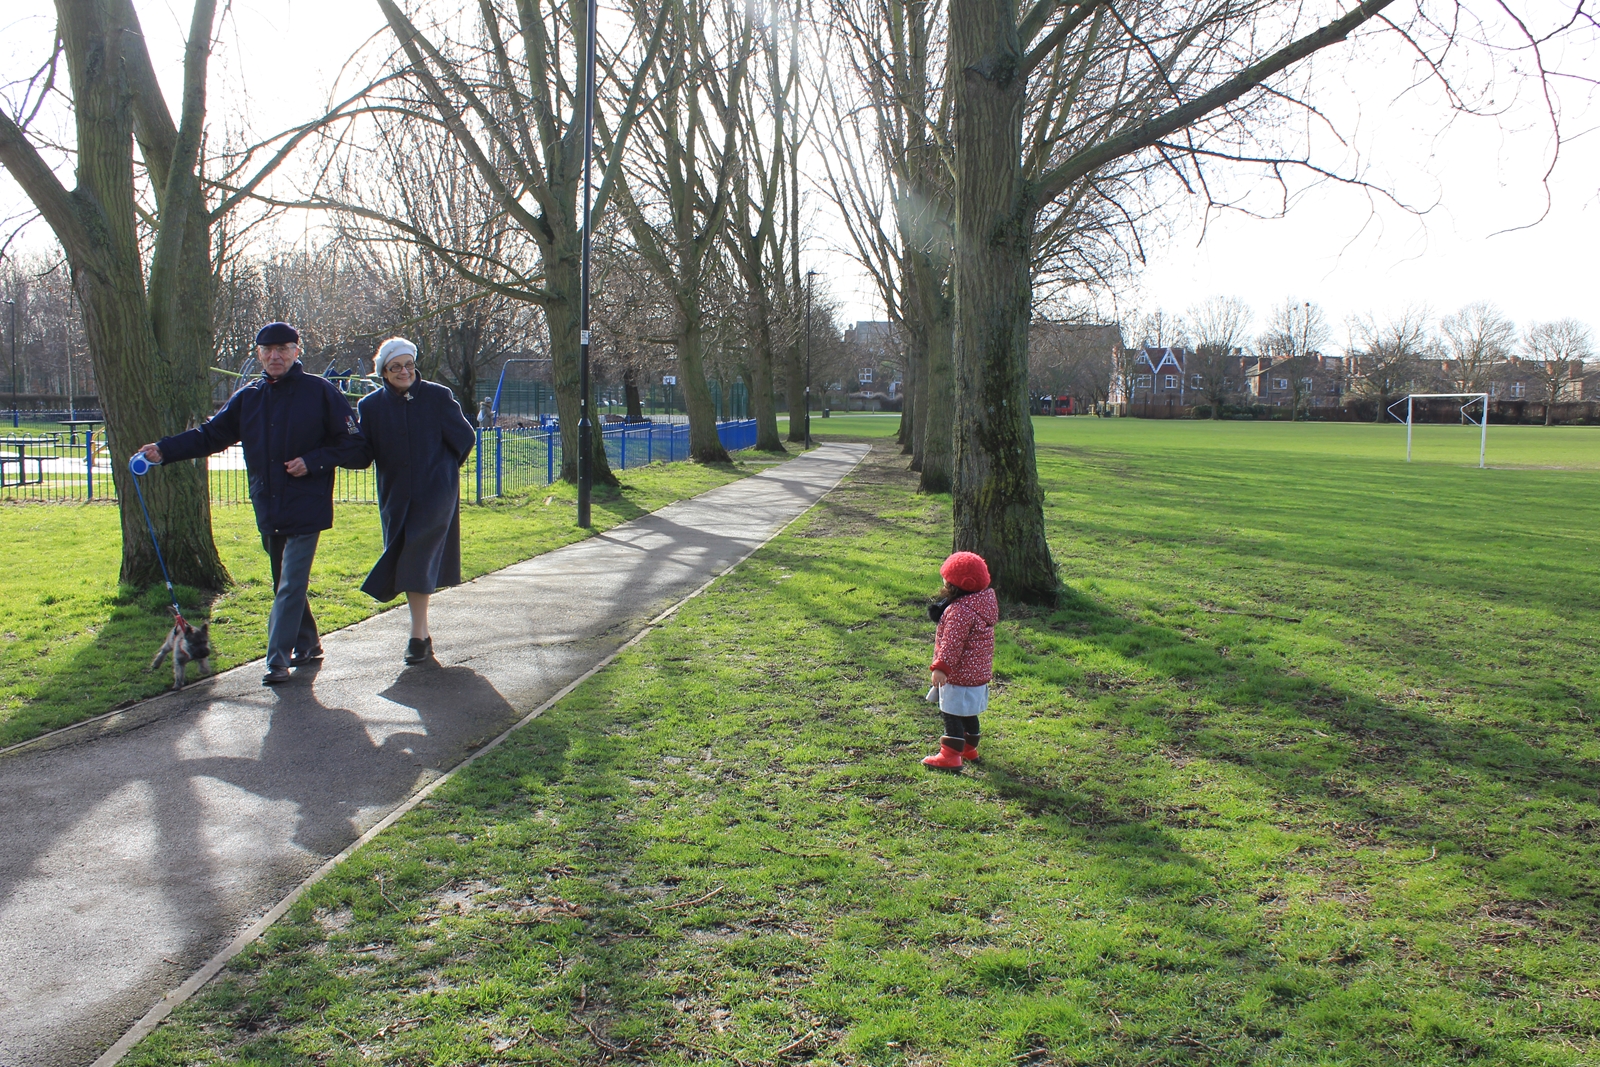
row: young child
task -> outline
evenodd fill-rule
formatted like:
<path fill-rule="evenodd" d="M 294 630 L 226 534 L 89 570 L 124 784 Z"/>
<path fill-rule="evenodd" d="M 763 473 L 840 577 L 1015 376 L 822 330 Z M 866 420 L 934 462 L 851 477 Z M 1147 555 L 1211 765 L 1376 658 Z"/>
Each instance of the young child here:
<path fill-rule="evenodd" d="M 924 765 L 940 769 L 959 769 L 965 760 L 977 759 L 980 729 L 979 716 L 987 707 L 994 648 L 994 627 L 998 620 L 998 604 L 985 561 L 975 553 L 960 550 L 947 558 L 939 570 L 945 584 L 938 599 L 929 608 L 929 616 L 936 621 L 935 656 L 930 668 L 932 684 L 926 699 L 939 704 L 944 723 L 939 752 L 923 759 Z"/>

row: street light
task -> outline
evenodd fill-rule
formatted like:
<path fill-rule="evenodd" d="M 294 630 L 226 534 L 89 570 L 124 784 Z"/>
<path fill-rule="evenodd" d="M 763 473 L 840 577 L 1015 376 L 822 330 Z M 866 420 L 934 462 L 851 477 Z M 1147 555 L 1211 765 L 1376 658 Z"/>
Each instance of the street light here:
<path fill-rule="evenodd" d="M 597 0 L 588 0 L 584 59 L 585 73 L 583 170 L 584 174 L 583 209 L 583 237 L 581 263 L 580 376 L 580 399 L 577 524 L 581 528 L 590 528 L 591 522 L 592 464 L 591 460 L 592 432 L 590 413 L 590 264 L 592 219 L 592 181 L 591 174 L 597 38 Z"/>
<path fill-rule="evenodd" d="M 16 300 L 5 301 L 11 306 L 11 328 L 10 332 L 11 362 L 11 384 L 13 428 L 19 428 L 20 424 L 18 410 L 16 358 L 16 335 L 17 329 L 16 308 Z"/>
<path fill-rule="evenodd" d="M 810 430 L 811 406 L 811 312 L 813 279 L 817 272 L 809 269 L 806 274 L 807 287 L 806 292 L 806 375 L 805 402 L 805 446 L 808 450 L 812 446 Z"/>

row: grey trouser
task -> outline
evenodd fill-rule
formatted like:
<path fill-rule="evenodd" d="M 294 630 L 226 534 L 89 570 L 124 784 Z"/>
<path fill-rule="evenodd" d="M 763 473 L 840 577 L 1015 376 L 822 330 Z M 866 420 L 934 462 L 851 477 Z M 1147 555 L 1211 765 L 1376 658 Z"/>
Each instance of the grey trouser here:
<path fill-rule="evenodd" d="M 307 595 L 310 573 L 319 539 L 320 532 L 301 535 L 272 535 L 264 537 L 264 545 L 271 559 L 275 596 L 269 619 L 267 663 L 269 668 L 287 668 L 294 653 L 311 653 L 318 648 L 319 640 L 315 621 L 309 607 Z"/>

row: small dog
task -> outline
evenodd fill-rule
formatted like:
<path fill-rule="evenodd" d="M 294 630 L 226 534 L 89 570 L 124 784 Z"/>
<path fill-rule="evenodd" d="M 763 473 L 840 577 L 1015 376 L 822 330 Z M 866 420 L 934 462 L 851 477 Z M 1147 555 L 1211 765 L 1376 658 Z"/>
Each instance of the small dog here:
<path fill-rule="evenodd" d="M 173 626 L 147 670 L 152 672 L 170 652 L 173 658 L 174 690 L 182 689 L 186 681 L 186 667 L 189 662 L 196 662 L 205 675 L 211 674 L 209 659 L 212 651 L 209 642 L 209 622 L 196 627 L 191 626 L 180 617 L 176 617 Z"/>

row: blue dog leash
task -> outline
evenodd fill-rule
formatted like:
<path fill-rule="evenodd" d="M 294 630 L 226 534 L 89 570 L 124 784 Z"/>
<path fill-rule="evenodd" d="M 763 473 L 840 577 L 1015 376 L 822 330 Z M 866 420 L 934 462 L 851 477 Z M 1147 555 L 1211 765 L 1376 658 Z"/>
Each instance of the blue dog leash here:
<path fill-rule="evenodd" d="M 179 627 L 186 631 L 190 628 L 182 615 L 171 579 L 158 543 L 157 538 L 140 485 L 140 479 L 153 466 L 142 452 L 137 452 L 129 460 L 129 468 L 134 477 L 134 483 L 151 541 L 163 574 L 176 622 Z"/>

